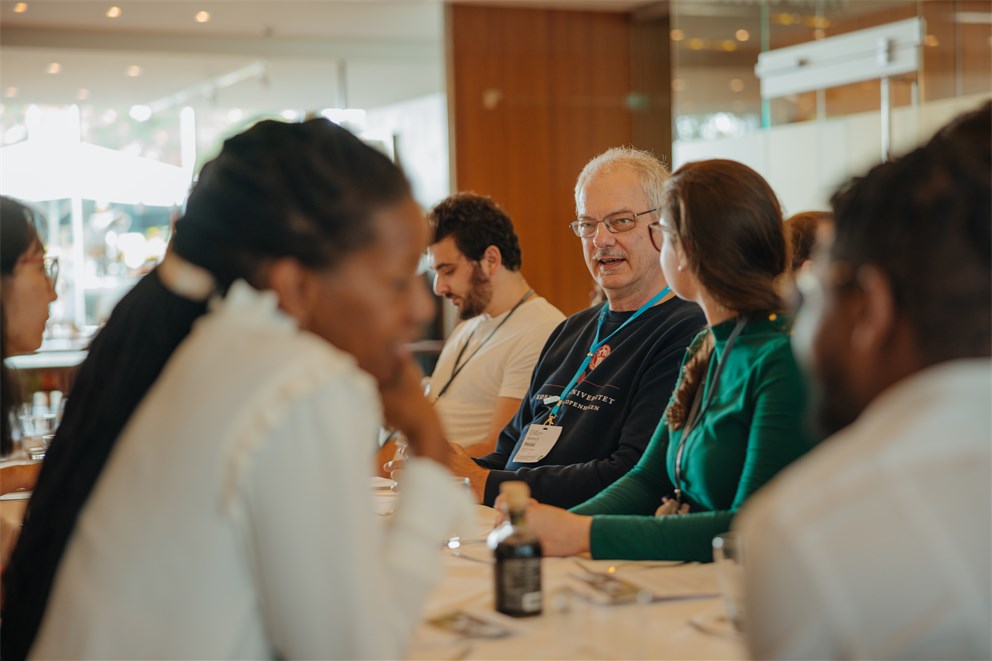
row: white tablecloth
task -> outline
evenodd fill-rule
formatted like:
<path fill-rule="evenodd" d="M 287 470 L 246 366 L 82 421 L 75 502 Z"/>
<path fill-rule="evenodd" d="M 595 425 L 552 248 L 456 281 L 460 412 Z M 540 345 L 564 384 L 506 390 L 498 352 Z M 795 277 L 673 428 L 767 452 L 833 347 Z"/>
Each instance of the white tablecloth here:
<path fill-rule="evenodd" d="M 443 548 L 445 575 L 426 601 L 423 620 L 409 647 L 409 658 L 413 659 L 745 659 L 743 642 L 726 621 L 718 592 L 714 564 L 593 561 L 579 558 L 546 558 L 542 561 L 544 606 L 541 616 L 511 619 L 493 611 L 493 570 L 490 551 L 481 541 L 495 519 L 495 510 L 479 506 L 476 535 L 455 551 Z M 588 589 L 576 576 L 587 570 L 609 572 L 612 566 L 614 575 L 650 588 L 656 596 L 655 601 L 614 605 L 599 605 L 579 596 Z M 428 624 L 430 619 L 461 609 L 514 631 L 503 638 L 465 638 Z M 376 503 L 381 514 L 390 511 L 392 495 L 381 491 Z M 666 594 L 683 598 L 665 599 Z"/>

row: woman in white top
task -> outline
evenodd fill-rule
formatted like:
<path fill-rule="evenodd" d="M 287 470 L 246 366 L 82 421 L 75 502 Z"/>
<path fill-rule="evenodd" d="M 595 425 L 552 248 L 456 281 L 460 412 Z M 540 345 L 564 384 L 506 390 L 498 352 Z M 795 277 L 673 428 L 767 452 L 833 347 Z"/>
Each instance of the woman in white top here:
<path fill-rule="evenodd" d="M 3 658 L 399 658 L 425 593 L 440 572 L 437 543 L 467 500 L 441 466 L 446 452 L 438 420 L 419 392 L 419 376 L 403 346 L 432 309 L 415 269 L 427 239 L 427 228 L 398 167 L 330 121 L 314 120 L 297 125 L 266 121 L 227 141 L 219 157 L 204 168 L 164 262 L 123 300 L 91 348 L 46 461 L 5 581 L 2 629 Z M 384 419 L 407 435 L 419 458 L 409 466 L 399 507 L 388 531 L 375 519 L 368 489 L 368 447 Z"/>

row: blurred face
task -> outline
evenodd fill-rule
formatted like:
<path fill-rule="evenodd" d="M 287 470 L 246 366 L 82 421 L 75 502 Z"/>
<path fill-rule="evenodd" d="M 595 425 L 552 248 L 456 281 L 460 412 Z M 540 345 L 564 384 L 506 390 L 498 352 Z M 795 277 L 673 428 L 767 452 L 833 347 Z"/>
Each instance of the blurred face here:
<path fill-rule="evenodd" d="M 604 291 L 613 309 L 635 308 L 666 286 L 659 265 L 659 256 L 649 237 L 648 224 L 654 220 L 654 214 L 645 214 L 637 218 L 637 224 L 632 230 L 619 233 L 610 233 L 602 222 L 597 225 L 595 235 L 581 239 L 587 268 L 594 279 Z M 577 202 L 579 220 L 599 221 L 618 213 L 638 214 L 652 208 L 637 176 L 626 168 L 619 168 L 613 171 L 599 172 L 590 178 L 580 192 Z"/>
<path fill-rule="evenodd" d="M 44 253 L 41 243 L 35 242 L 17 262 L 11 275 L 3 276 L 2 289 L 2 302 L 6 327 L 6 340 L 8 354 L 13 355 L 33 352 L 41 345 L 43 333 L 49 314 L 49 304 L 56 299 L 55 289 L 45 270 Z"/>
<path fill-rule="evenodd" d="M 372 245 L 351 255 L 332 272 L 320 274 L 320 293 L 305 327 L 356 358 L 360 367 L 383 383 L 394 377 L 407 355 L 406 344 L 419 336 L 423 326 L 434 315 L 434 304 L 421 277 L 415 272 L 427 240 L 427 227 L 420 209 L 411 198 L 400 203 L 380 210 L 372 216 L 378 238 Z"/>
<path fill-rule="evenodd" d="M 838 277 L 838 270 L 825 254 L 819 253 L 814 260 L 812 269 L 798 275 L 797 286 L 802 296 L 802 302 L 794 326 L 792 338 L 793 349 L 810 385 L 811 409 L 821 430 L 829 435 L 850 424 L 860 413 L 868 402 L 859 393 L 862 380 L 859 376 L 858 359 L 850 341 L 855 323 L 850 298 L 854 294 L 850 288 L 850 280 Z"/>
<path fill-rule="evenodd" d="M 430 266 L 435 271 L 434 292 L 452 301 L 459 310 L 459 315 L 462 320 L 469 319 L 483 313 L 492 299 L 492 284 L 479 263 L 468 259 L 458 248 L 453 237 L 449 236 L 430 246 L 429 251 Z"/>

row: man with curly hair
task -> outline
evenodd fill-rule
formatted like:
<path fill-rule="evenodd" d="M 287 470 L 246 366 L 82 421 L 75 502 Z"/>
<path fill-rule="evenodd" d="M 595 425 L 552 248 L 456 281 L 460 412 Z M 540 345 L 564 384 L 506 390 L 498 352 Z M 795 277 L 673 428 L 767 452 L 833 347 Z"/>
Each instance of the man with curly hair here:
<path fill-rule="evenodd" d="M 549 335 L 564 318 L 564 314 L 532 289 L 520 270 L 522 265 L 521 249 L 510 218 L 491 198 L 471 193 L 458 193 L 439 202 L 428 214 L 434 233 L 428 250 L 436 294 L 454 302 L 461 320 L 445 343 L 429 382 L 428 395 L 440 415 L 448 440 L 464 448 L 472 457 L 491 453 L 501 430 L 515 413 L 529 385 L 533 367 Z M 392 440 L 381 449 L 379 465 L 396 454 Z"/>

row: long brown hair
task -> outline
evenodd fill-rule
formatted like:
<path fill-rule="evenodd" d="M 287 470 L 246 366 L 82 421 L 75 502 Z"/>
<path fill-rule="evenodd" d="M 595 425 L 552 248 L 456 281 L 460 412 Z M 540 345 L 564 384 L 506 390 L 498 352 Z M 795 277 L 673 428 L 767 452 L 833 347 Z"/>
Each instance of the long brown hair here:
<path fill-rule="evenodd" d="M 769 184 L 754 170 L 736 161 L 717 159 L 684 164 L 672 175 L 664 188 L 662 212 L 685 254 L 688 266 L 708 293 L 721 305 L 737 313 L 738 317 L 755 318 L 782 310 L 783 304 L 774 286 L 774 280 L 787 267 L 787 252 L 780 204 Z M 665 414 L 665 421 L 672 430 L 682 429 L 697 389 L 702 385 L 713 348 L 713 334 L 708 333 L 690 348 L 692 355 L 686 363 L 677 389 Z"/>

